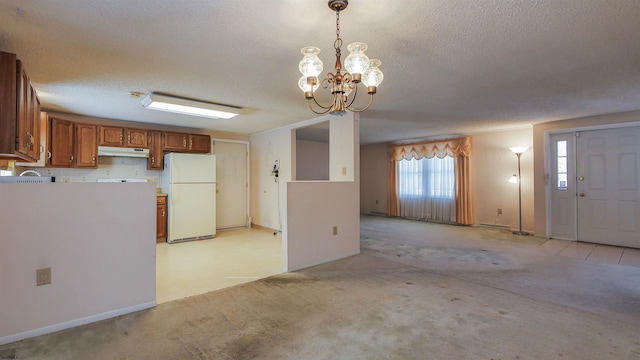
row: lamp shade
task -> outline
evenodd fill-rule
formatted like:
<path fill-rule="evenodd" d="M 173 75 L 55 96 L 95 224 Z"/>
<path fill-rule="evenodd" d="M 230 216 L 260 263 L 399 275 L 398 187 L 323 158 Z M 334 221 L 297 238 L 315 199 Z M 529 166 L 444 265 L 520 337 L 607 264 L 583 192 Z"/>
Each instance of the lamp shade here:
<path fill-rule="evenodd" d="M 323 64 L 318 56 L 320 49 L 316 47 L 306 47 L 300 50 L 304 56 L 299 65 L 299 69 L 305 78 L 308 77 L 317 77 L 322 72 L 323 68 Z"/>
<path fill-rule="evenodd" d="M 351 53 L 346 57 L 344 64 L 346 69 L 352 74 L 363 74 L 369 67 L 370 62 L 368 57 L 364 52 L 368 48 L 366 44 L 359 42 L 355 42 L 348 45 L 347 48 Z"/>
<path fill-rule="evenodd" d="M 522 154 L 528 150 L 528 146 L 519 146 L 515 147 L 511 147 L 509 148 L 513 153 L 518 154 Z"/>
<path fill-rule="evenodd" d="M 377 68 L 381 65 L 381 61 L 377 59 L 371 59 L 369 62 L 369 66 L 363 75 L 363 83 L 367 86 L 373 86 L 378 87 L 383 80 L 384 76 L 382 72 Z"/>

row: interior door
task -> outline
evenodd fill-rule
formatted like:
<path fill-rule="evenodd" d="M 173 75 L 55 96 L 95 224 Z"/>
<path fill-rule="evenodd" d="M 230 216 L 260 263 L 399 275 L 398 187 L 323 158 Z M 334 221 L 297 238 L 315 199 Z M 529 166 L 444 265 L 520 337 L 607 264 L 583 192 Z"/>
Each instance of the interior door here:
<path fill-rule="evenodd" d="M 576 138 L 577 148 L 577 204 L 578 240 L 588 242 L 640 248 L 640 194 L 639 189 L 640 169 L 638 155 L 640 148 L 640 127 L 622 128 L 580 132 Z"/>
<path fill-rule="evenodd" d="M 216 140 L 214 144 L 214 150 L 217 160 L 216 164 L 217 180 L 217 216 L 216 220 L 218 229 L 225 229 L 247 227 L 248 211 L 248 144 L 244 142 L 229 142 Z"/>

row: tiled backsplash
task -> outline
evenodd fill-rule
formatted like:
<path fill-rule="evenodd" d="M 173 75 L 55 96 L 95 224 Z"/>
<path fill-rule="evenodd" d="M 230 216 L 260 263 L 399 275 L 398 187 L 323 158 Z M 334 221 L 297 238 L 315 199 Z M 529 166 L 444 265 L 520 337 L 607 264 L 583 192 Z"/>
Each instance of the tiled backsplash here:
<path fill-rule="evenodd" d="M 147 170 L 147 158 L 111 157 L 98 157 L 98 169 L 49 168 L 32 168 L 44 176 L 56 176 L 56 182 L 95 182 L 99 179 L 117 178 L 136 179 L 145 179 L 159 185 L 162 172 L 157 170 Z M 24 167 L 20 169 L 31 169 L 28 167 Z"/>

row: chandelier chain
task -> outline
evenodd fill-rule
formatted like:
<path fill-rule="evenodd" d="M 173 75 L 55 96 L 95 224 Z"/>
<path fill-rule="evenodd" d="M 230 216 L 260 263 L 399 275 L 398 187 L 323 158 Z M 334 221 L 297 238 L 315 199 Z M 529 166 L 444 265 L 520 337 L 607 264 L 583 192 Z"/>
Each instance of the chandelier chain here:
<path fill-rule="evenodd" d="M 339 52 L 342 45 L 342 40 L 340 37 L 340 9 L 336 9 L 336 40 L 334 44 L 334 49 Z"/>

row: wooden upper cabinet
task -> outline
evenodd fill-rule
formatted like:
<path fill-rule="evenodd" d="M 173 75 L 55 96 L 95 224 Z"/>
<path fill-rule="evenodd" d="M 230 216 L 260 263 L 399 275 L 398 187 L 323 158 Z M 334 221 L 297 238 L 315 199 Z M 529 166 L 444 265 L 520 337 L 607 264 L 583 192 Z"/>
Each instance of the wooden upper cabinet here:
<path fill-rule="evenodd" d="M 127 141 L 124 146 L 134 148 L 148 148 L 148 141 L 147 130 L 134 129 L 130 129 L 126 128 L 125 131 Z"/>
<path fill-rule="evenodd" d="M 151 170 L 163 170 L 163 159 L 162 136 L 162 132 L 158 131 L 149 131 L 148 141 L 150 150 L 148 159 L 147 168 Z"/>
<path fill-rule="evenodd" d="M 98 145 L 101 146 L 125 147 L 140 148 L 148 148 L 147 130 L 134 129 L 111 126 L 99 126 L 99 130 Z"/>
<path fill-rule="evenodd" d="M 18 77 L 17 88 L 18 120 L 17 118 L 16 150 L 20 153 L 28 156 L 31 137 L 31 126 L 29 116 L 29 108 L 31 104 L 30 81 L 28 76 L 20 60 L 17 60 L 17 71 Z"/>
<path fill-rule="evenodd" d="M 97 129 L 97 125 L 80 124 L 76 124 L 75 130 L 76 148 L 76 167 L 81 168 L 97 168 L 98 163 L 97 158 L 98 142 Z"/>
<path fill-rule="evenodd" d="M 98 142 L 99 146 L 108 146 L 119 147 L 124 145 L 124 128 L 120 127 L 104 126 L 99 126 L 99 133 Z"/>
<path fill-rule="evenodd" d="M 33 136 L 30 136 L 30 144 L 28 154 L 31 158 L 37 161 L 40 157 L 40 155 L 43 149 L 41 149 L 41 134 L 43 130 L 41 127 L 41 111 L 40 102 L 36 92 L 34 88 L 30 86 L 30 90 L 31 102 L 29 108 L 29 121 L 31 129 L 30 134 Z"/>
<path fill-rule="evenodd" d="M 15 54 L 0 52 L 0 158 L 31 162 L 37 161 L 40 156 L 39 140 L 40 136 L 39 113 L 39 101 L 21 61 L 17 59 Z"/>
<path fill-rule="evenodd" d="M 188 149 L 190 152 L 207 153 L 211 152 L 211 140 L 209 135 L 201 135 L 189 134 L 189 145 Z"/>
<path fill-rule="evenodd" d="M 165 151 L 186 151 L 188 148 L 187 144 L 188 138 L 188 134 L 180 133 L 164 132 L 164 145 L 163 147 Z"/>
<path fill-rule="evenodd" d="M 74 136 L 75 130 L 74 123 L 70 121 L 62 120 L 54 118 L 50 118 L 49 134 L 47 144 L 48 142 L 48 157 L 49 157 L 47 165 L 54 167 L 73 167 L 75 156 L 75 140 Z"/>
<path fill-rule="evenodd" d="M 209 135 L 204 135 L 181 133 L 164 132 L 164 150 L 167 151 L 188 152 L 201 153 L 209 153 L 211 150 L 211 140 Z"/>

